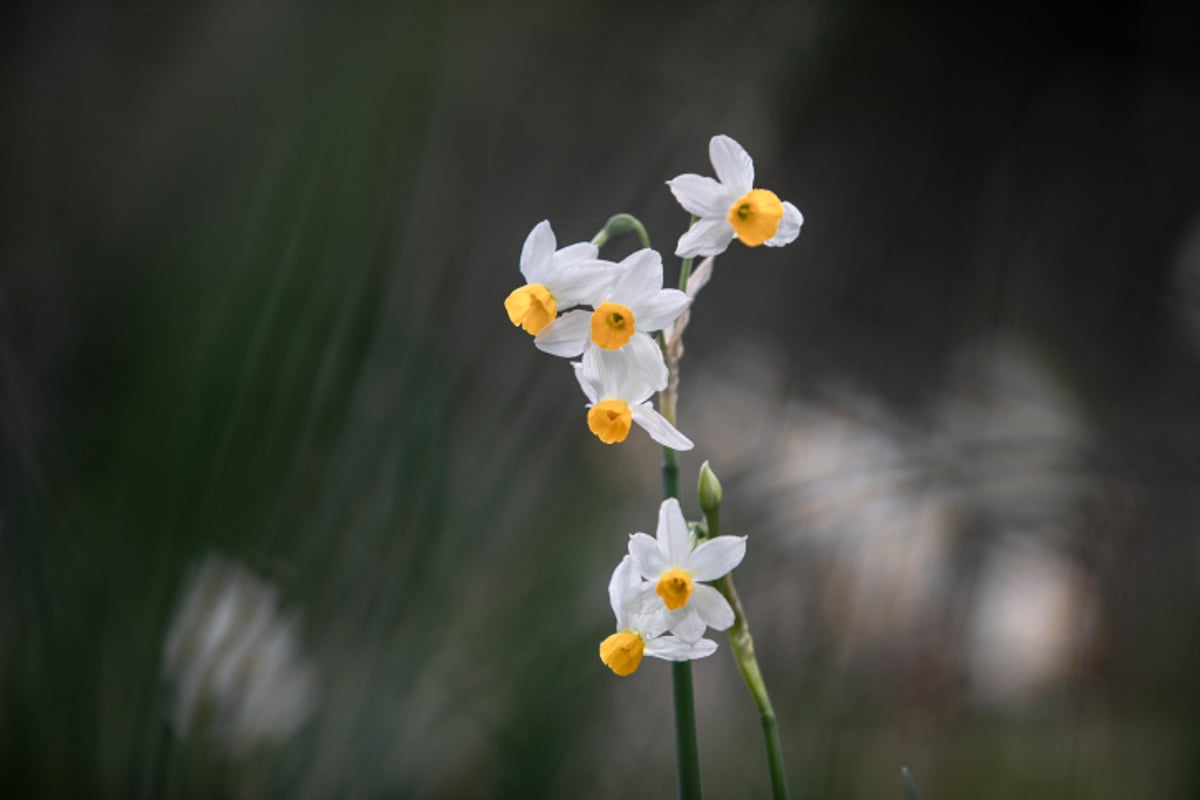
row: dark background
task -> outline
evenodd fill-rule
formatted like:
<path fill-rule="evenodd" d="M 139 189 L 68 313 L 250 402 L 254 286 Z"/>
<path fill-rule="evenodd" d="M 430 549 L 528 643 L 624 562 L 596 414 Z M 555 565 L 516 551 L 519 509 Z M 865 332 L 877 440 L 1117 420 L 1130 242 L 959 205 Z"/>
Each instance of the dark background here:
<path fill-rule="evenodd" d="M 925 797 L 1196 797 L 1200 455 L 1200 79 L 1197 18 L 1147 4 L 1077 9 L 852 3 L 527 4 L 250 2 L 18 5 L 0 36 L 0 417 L 3 439 L 0 545 L 0 782 L 9 796 L 667 797 L 675 790 L 668 668 L 656 660 L 622 681 L 597 662 L 596 645 L 613 627 L 604 588 L 630 531 L 652 529 L 658 500 L 657 451 L 643 435 L 609 449 L 590 436 L 569 367 L 537 352 L 502 312 L 525 234 L 548 217 L 563 244 L 591 237 L 618 210 L 640 216 L 674 277 L 673 243 L 688 221 L 663 184 L 679 172 L 708 173 L 706 142 L 716 132 L 737 138 L 755 158 L 759 182 L 805 212 L 802 236 L 783 250 L 731 248 L 693 307 L 679 422 L 698 447 L 683 458 L 685 487 L 706 458 L 725 481 L 725 527 L 751 538 L 738 578 L 780 722 L 793 791 L 799 797 L 900 797 L 899 766 L 911 766 Z M 163 644 L 194 566 L 216 552 L 279 586 L 281 606 L 296 614 L 320 685 L 308 720 L 284 742 L 230 755 L 207 736 L 166 725 L 177 676 L 164 667 Z M 710 797 L 764 796 L 767 783 L 754 710 L 723 647 L 695 667 L 703 772 Z"/>

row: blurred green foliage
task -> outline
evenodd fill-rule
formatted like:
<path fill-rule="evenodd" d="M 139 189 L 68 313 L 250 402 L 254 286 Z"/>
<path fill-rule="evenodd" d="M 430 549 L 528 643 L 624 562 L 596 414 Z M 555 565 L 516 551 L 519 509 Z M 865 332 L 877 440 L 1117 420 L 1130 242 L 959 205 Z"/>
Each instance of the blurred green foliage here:
<path fill-rule="evenodd" d="M 673 791 L 669 696 L 662 663 L 619 682 L 600 667 L 594 649 L 613 624 L 603 589 L 631 531 L 654 525 L 656 454 L 651 446 L 605 450 L 588 439 L 570 369 L 536 355 L 501 313 L 525 232 L 550 216 L 563 242 L 587 238 L 616 210 L 639 213 L 664 251 L 684 222 L 660 182 L 703 165 L 703 141 L 721 130 L 784 143 L 770 158 L 797 186 L 814 245 L 767 257 L 778 287 L 765 299 L 749 279 L 730 283 L 728 317 L 802 352 L 822 345 L 906 405 L 950 349 L 933 327 L 955 308 L 972 334 L 989 323 L 996 274 L 947 299 L 933 289 L 906 306 L 889 281 L 936 287 L 965 261 L 931 229 L 914 238 L 862 231 L 881 200 L 910 205 L 909 163 L 850 181 L 827 165 L 895 156 L 889 135 L 949 140 L 948 172 L 991 158 L 1001 122 L 978 138 L 922 129 L 905 111 L 886 125 L 894 98 L 855 117 L 851 74 L 888 99 L 893 85 L 862 78 L 928 68 L 923 42 L 952 40 L 947 59 L 966 62 L 981 23 L 860 7 L 699 4 L 686 13 L 632 5 L 626 17 L 597 2 L 569 11 L 474 4 L 211 4 L 176 10 L 125 7 L 25 13 L 5 65 L 0 296 L 3 521 L 0 530 L 0 785 L 9 797 L 410 796 L 414 797 L 662 796 Z M 887 663 L 848 668 L 834 640 L 797 601 L 804 571 L 745 597 L 776 706 L 796 796 L 897 797 L 896 769 L 910 763 L 926 797 L 1188 797 L 1194 789 L 1195 706 L 1186 690 L 1194 670 L 1193 492 L 1168 473 L 1145 478 L 1180 505 L 1145 523 L 1179 548 L 1143 553 L 1131 594 L 1147 622 L 1116 617 L 1106 630 L 1118 652 L 1097 677 L 1082 668 L 1040 707 L 1013 715 L 967 708 L 952 670 L 894 678 Z M 239 559 L 282 589 L 287 607 L 298 610 L 321 683 L 316 714 L 287 744 L 232 758 L 168 728 L 162 645 L 188 571 L 211 551 Z M 697 667 L 702 762 L 711 797 L 762 796 L 767 780 L 752 707 L 725 652 Z M 759 537 L 741 587 L 803 559 L 789 542 Z M 1153 413 L 1155 396 L 1093 401 L 1098 418 Z M 878 50 L 878 62 L 854 56 L 892 30 L 894 12 L 913 49 Z M 739 500 L 735 477 L 722 512 L 731 531 L 763 518 Z M 894 273 L 873 246 L 936 263 L 922 274 Z M 1099 376 L 1065 356 L 1078 385 L 1123 386 L 1120 367 Z M 699 320 L 686 369 L 718 348 Z M 1037 326 L 1052 353 L 1080 352 L 1054 325 Z M 930 106 L 959 104 L 956 86 L 927 88 Z M 880 339 L 907 343 L 912 359 L 875 354 Z M 825 364 L 820 357 L 780 380 L 810 380 Z M 1148 657 L 1120 657 L 1135 629 Z M 802 144 L 846 159 L 804 161 Z M 985 50 L 976 61 L 987 74 L 1005 58 Z M 1159 388 L 1174 392 L 1169 346 Z M 923 200 L 959 204 L 936 183 Z M 694 485 L 697 461 L 685 460 L 682 485 Z M 683 419 L 703 401 L 684 392 Z M 866 318 L 864 339 L 846 333 Z"/>

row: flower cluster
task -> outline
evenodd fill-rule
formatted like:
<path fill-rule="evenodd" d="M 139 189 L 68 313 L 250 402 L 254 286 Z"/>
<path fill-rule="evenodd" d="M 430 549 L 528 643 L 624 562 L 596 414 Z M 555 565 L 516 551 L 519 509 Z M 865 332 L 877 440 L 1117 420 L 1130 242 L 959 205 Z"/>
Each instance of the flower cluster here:
<path fill-rule="evenodd" d="M 663 288 L 663 258 L 647 246 L 615 264 L 598 256 L 613 221 L 629 215 L 615 216 L 593 242 L 579 242 L 560 249 L 548 220 L 538 223 L 525 239 L 519 268 L 527 283 L 510 293 L 504 304 L 511 322 L 533 336 L 535 345 L 545 353 L 570 359 L 588 403 L 587 425 L 606 445 L 624 441 L 635 422 L 668 450 L 690 450 L 694 444 L 650 404 L 651 396 L 666 389 L 682 349 L 680 338 L 688 322 L 690 300 L 711 275 L 712 259 L 737 239 L 747 246 L 784 246 L 798 237 L 804 218 L 798 209 L 769 190 L 755 187 L 753 160 L 735 140 L 721 134 L 710 139 L 709 154 L 717 179 L 686 173 L 666 182 L 677 200 L 695 219 L 678 241 L 675 254 L 685 259 L 679 290 Z M 684 662 L 712 654 L 717 644 L 703 636 L 708 628 L 727 630 L 736 620 L 726 595 L 706 583 L 721 579 L 744 559 L 746 537 L 720 536 L 694 542 L 677 499 L 669 498 L 661 504 L 656 538 L 640 532 L 630 536 L 627 552 L 611 576 L 608 594 L 618 629 L 600 644 L 600 658 L 616 675 L 632 675 L 645 655 Z M 719 487 L 711 475 L 707 502 L 719 505 Z M 705 256 L 691 285 L 685 286 L 695 256 Z M 708 514 L 706 503 L 702 476 L 701 504 Z"/>
<path fill-rule="evenodd" d="M 672 497 L 661 504 L 655 538 L 641 532 L 630 535 L 627 554 L 614 572 L 608 589 L 618 629 L 600 644 L 600 658 L 616 675 L 627 676 L 636 670 L 645 655 L 676 661 L 705 657 L 716 650 L 716 643 L 702 637 L 708 627 L 723 631 L 732 625 L 735 617 L 731 606 L 718 590 L 702 582 L 721 578 L 737 566 L 745 556 L 745 536 L 719 536 L 694 545 L 678 501 Z"/>
<path fill-rule="evenodd" d="M 692 442 L 651 407 L 650 397 L 667 386 L 668 372 L 660 346 L 648 335 L 670 326 L 690 302 L 685 292 L 663 288 L 662 256 L 650 248 L 639 250 L 618 263 L 598 259 L 598 246 L 584 241 L 559 249 L 549 221 L 542 221 L 527 235 L 520 259 L 520 270 L 528 283 L 510 293 L 504 304 L 511 322 L 534 335 L 534 344 L 545 353 L 568 358 L 583 356 L 574 364 L 577 380 L 589 401 L 588 426 L 606 445 L 624 441 L 634 423 L 645 429 L 656 442 L 676 450 L 691 450 Z"/>

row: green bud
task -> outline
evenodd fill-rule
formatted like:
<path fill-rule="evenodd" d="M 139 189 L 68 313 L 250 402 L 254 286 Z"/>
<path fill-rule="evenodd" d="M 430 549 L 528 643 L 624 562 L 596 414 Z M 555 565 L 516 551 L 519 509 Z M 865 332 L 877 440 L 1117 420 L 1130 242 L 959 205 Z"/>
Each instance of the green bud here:
<path fill-rule="evenodd" d="M 698 486 L 698 495 L 700 507 L 705 514 L 715 514 L 721 505 L 723 497 L 723 490 L 717 477 L 706 460 L 700 468 Z"/>

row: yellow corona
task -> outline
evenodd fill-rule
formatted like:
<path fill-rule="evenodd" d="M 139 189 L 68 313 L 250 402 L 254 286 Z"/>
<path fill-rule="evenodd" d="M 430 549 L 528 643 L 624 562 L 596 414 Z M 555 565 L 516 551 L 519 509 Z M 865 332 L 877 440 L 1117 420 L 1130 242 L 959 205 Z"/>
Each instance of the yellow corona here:
<path fill-rule="evenodd" d="M 505 308 L 514 326 L 519 326 L 532 335 L 536 335 L 556 318 L 557 306 L 554 296 L 543 284 L 529 284 L 512 291 L 504 302 Z"/>
<path fill-rule="evenodd" d="M 769 190 L 761 189 L 753 189 L 733 203 L 728 213 L 727 219 L 740 240 L 747 246 L 758 246 L 773 238 L 784 215 L 783 205 L 778 196 Z"/>

